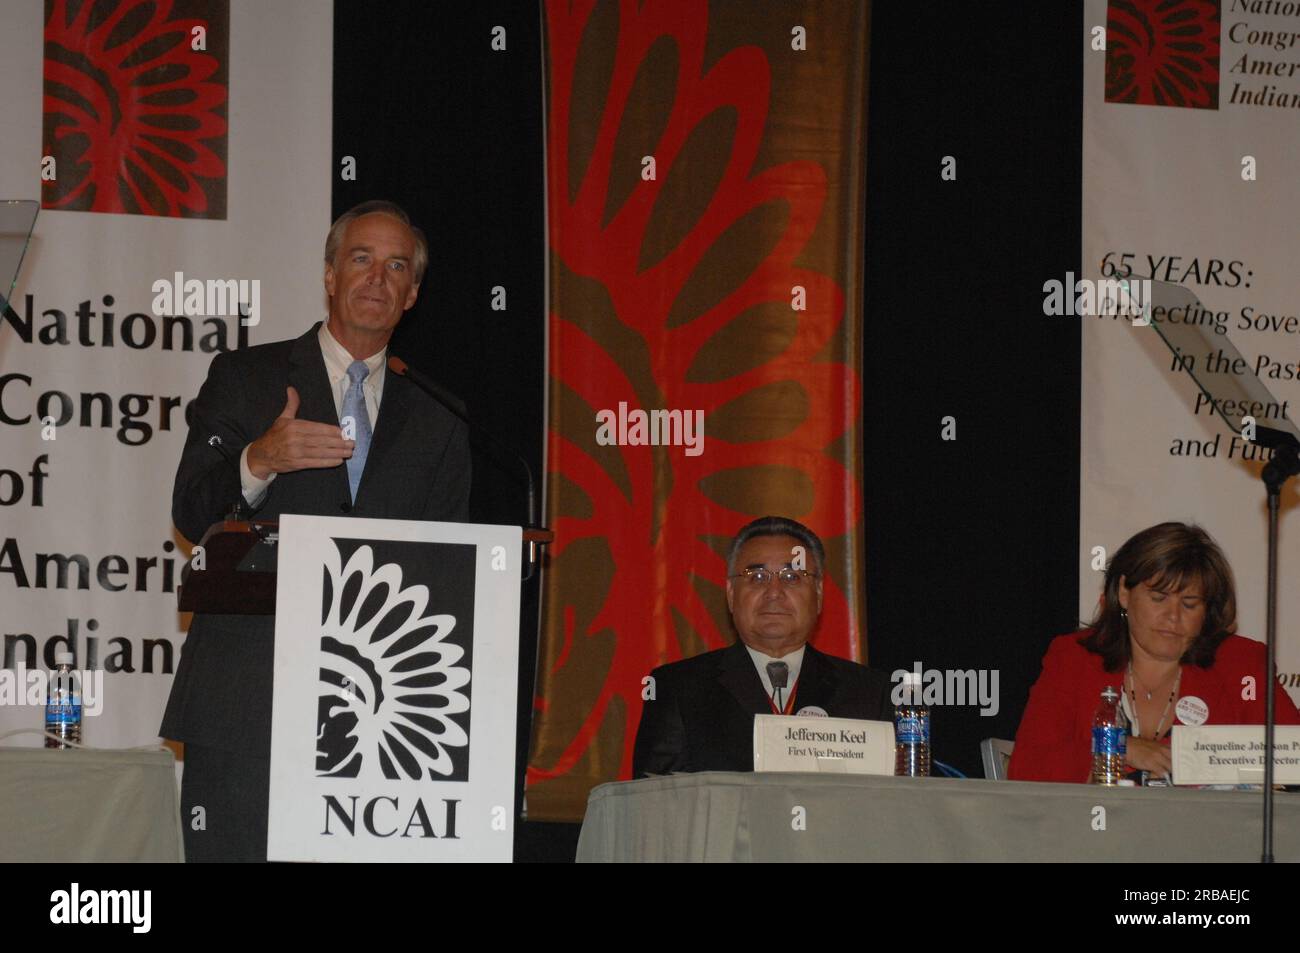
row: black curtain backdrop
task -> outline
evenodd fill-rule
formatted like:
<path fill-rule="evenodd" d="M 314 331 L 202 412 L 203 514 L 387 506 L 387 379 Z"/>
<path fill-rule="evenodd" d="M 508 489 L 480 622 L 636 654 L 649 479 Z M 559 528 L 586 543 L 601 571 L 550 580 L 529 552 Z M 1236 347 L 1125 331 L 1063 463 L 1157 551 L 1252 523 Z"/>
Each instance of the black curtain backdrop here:
<path fill-rule="evenodd" d="M 972 777 L 983 777 L 977 746 L 984 737 L 1013 738 L 1048 641 L 1077 626 L 1081 324 L 1043 315 L 1043 282 L 1080 268 L 1081 252 L 1082 57 L 1086 38 L 1081 3 L 921 4 L 890 1 L 874 5 L 869 98 L 864 387 L 868 648 L 875 668 L 996 669 L 1002 703 L 996 717 L 983 717 L 972 707 L 933 710 L 934 755 Z M 956 441 L 940 440 L 941 418 L 956 417 Z M 939 178 L 944 155 L 957 159 L 956 181 Z"/>
<path fill-rule="evenodd" d="M 880 0 L 873 4 L 869 101 L 864 387 L 868 648 L 873 667 L 997 670 L 1001 710 L 982 718 L 976 708 L 935 709 L 935 757 L 972 776 L 982 776 L 977 743 L 985 737 L 1012 738 L 1048 640 L 1075 627 L 1078 558 L 1080 327 L 1075 319 L 1042 316 L 1042 282 L 1080 267 L 1082 68 L 1086 34 L 1081 4 L 942 5 Z M 498 435 L 541 470 L 545 347 L 542 44 L 540 11 L 535 3 L 481 1 L 460 5 L 335 0 L 333 214 L 369 198 L 388 197 L 406 206 L 430 237 L 431 263 L 418 303 L 398 329 L 393 350 L 462 397 L 478 425 Z M 476 453 L 471 519 L 491 523 L 522 523 L 525 497 L 515 473 Z M 524 587 L 519 708 L 519 777 L 524 771 L 535 663 L 537 588 Z M 572 860 L 578 825 L 520 822 L 515 839 L 518 860 Z M 957 440 L 939 439 L 944 416 L 956 417 Z M 506 311 L 490 308 L 494 286 L 506 288 Z M 955 156 L 957 180 L 941 180 L 941 162 Z M 495 26 L 506 28 L 506 51 L 490 49 Z M 339 176 L 344 156 L 356 159 L 356 180 Z"/>

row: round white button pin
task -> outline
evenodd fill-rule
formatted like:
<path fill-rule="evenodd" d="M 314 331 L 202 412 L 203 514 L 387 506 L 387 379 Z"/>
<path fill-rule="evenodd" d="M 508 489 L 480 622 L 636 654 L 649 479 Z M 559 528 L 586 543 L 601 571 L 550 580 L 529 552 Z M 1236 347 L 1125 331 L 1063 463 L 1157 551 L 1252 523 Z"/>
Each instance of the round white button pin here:
<path fill-rule="evenodd" d="M 1199 726 L 1205 724 L 1208 717 L 1208 707 L 1204 701 L 1198 697 L 1189 695 L 1179 699 L 1176 708 L 1176 714 L 1179 720 L 1188 726 Z"/>

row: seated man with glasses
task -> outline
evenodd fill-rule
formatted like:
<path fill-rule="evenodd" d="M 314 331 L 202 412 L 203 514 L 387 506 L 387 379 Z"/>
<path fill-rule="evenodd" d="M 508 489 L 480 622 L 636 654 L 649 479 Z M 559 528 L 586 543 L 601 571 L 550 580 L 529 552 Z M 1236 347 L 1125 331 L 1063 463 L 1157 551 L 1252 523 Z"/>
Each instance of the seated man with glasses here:
<path fill-rule="evenodd" d="M 633 777 L 697 771 L 753 771 L 753 717 L 757 714 L 796 714 L 892 721 L 888 676 L 853 662 L 824 654 L 807 644 L 822 610 L 824 547 L 815 533 L 794 520 L 768 516 L 746 525 L 732 541 L 728 561 L 727 603 L 741 641 L 732 646 L 657 668 L 652 673 L 653 697 L 645 702 L 634 748 Z"/>

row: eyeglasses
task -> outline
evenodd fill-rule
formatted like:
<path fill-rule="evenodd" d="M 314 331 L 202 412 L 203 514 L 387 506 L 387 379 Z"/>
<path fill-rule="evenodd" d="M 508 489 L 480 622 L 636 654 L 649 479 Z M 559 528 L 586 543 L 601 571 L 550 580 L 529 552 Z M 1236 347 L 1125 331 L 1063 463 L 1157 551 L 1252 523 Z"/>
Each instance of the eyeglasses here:
<path fill-rule="evenodd" d="M 806 578 L 811 579 L 819 578 L 819 574 L 786 567 L 774 573 L 766 568 L 747 569 L 728 578 L 745 580 L 744 586 L 754 589 L 762 589 L 767 587 L 772 580 L 774 575 L 778 578 L 784 588 L 793 589 L 798 588 L 803 585 Z"/>

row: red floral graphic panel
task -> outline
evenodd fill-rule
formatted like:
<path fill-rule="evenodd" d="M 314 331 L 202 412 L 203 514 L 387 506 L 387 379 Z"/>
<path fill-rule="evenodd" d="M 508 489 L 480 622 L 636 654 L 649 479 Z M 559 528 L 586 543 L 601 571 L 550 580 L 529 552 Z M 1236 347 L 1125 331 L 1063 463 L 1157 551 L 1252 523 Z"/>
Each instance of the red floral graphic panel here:
<path fill-rule="evenodd" d="M 579 818 L 592 785 L 628 776 L 646 677 L 655 666 L 731 644 L 735 638 L 725 600 L 727 543 L 739 528 L 759 515 L 786 515 L 809 525 L 828 545 L 823 611 L 813 641 L 832 655 L 863 657 L 860 351 L 866 24 L 863 5 L 817 0 L 797 6 L 722 0 L 710 3 L 557 1 L 546 3 L 550 406 L 547 451 L 549 524 L 556 532 L 547 579 L 528 795 L 530 818 Z M 698 414 L 703 421 L 703 445 L 697 448 L 601 438 L 597 417 L 635 411 Z"/>
<path fill-rule="evenodd" d="M 1208 109 L 1218 109 L 1220 81 L 1220 5 L 1219 0 L 1113 0 L 1109 3 L 1106 33 L 1106 102 Z"/>
<path fill-rule="evenodd" d="M 55 179 L 42 182 L 42 206 L 48 209 L 221 219 L 226 215 L 229 0 L 46 0 L 43 117 L 43 156 L 54 157 Z"/>

